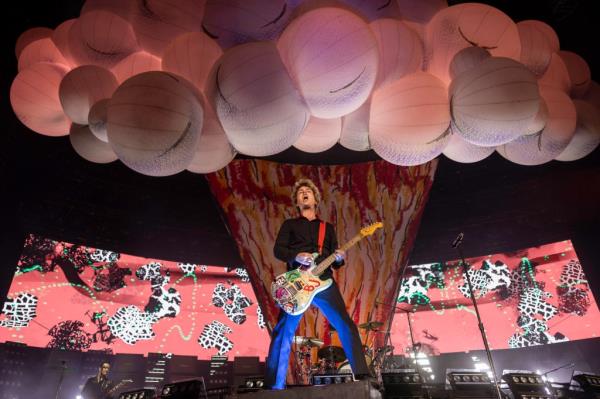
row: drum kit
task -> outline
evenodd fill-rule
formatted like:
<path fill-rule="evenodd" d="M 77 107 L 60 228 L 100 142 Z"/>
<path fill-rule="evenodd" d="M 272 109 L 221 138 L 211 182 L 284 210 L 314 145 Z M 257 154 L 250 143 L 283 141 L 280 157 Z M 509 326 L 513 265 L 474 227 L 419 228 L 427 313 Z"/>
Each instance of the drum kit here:
<path fill-rule="evenodd" d="M 293 340 L 295 347 L 296 366 L 297 374 L 300 383 L 308 385 L 313 375 L 320 374 L 330 374 L 351 373 L 352 369 L 342 347 L 331 345 L 325 346 L 323 340 L 315 337 L 295 336 Z M 389 345 L 377 348 L 370 346 L 364 345 L 363 348 L 366 361 L 371 373 L 379 379 L 385 359 L 393 351 L 393 347 Z M 384 323 L 376 321 L 370 321 L 357 326 L 366 331 L 365 342 L 369 342 L 368 339 L 370 333 L 380 333 L 379 329 Z M 329 334 L 331 335 L 337 332 L 332 328 Z M 317 361 L 313 361 L 314 353 L 315 349 Z"/>

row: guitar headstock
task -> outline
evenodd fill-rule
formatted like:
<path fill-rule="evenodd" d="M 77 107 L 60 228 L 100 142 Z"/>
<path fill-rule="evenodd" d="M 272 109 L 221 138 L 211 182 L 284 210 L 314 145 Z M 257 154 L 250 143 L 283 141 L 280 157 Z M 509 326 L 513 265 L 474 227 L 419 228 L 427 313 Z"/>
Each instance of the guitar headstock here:
<path fill-rule="evenodd" d="M 383 223 L 381 222 L 377 222 L 372 224 L 361 229 L 360 232 L 361 236 L 364 237 L 372 235 L 376 230 L 383 227 Z"/>

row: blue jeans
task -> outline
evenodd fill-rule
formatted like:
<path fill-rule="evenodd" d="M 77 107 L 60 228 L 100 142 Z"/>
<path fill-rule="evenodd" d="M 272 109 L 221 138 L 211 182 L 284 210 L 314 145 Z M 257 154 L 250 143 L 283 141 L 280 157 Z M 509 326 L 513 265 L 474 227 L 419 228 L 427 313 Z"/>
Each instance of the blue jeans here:
<path fill-rule="evenodd" d="M 317 294 L 314 298 L 312 304 L 318 307 L 337 331 L 345 352 L 353 371 L 357 375 L 363 375 L 369 373 L 362 347 L 360 337 L 356 326 L 349 316 L 346 309 L 345 304 L 335 281 L 329 288 Z M 272 340 L 270 345 L 266 368 L 265 385 L 273 389 L 284 389 L 292 341 L 301 318 L 302 314 L 294 316 L 280 311 L 279 320 L 272 333 Z"/>

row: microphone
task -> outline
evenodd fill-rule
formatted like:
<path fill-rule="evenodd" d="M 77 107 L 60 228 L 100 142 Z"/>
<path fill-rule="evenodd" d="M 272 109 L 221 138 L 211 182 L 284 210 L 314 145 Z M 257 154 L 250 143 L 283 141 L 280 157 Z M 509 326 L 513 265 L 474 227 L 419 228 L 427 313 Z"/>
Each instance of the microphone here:
<path fill-rule="evenodd" d="M 464 236 L 464 235 L 462 232 L 458 234 L 458 235 L 454 240 L 451 245 L 453 248 L 457 248 L 462 243 Z"/>

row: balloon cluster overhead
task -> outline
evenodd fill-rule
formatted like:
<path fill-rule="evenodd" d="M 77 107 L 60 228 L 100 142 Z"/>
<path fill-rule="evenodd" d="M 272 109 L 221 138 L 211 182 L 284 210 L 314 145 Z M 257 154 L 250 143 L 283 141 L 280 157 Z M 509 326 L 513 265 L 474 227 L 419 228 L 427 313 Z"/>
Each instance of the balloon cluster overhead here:
<path fill-rule="evenodd" d="M 104 163 L 118 159 L 139 173 L 155 176 L 172 175 L 186 169 L 196 173 L 209 173 L 224 167 L 239 153 L 251 156 L 270 156 L 293 146 L 302 151 L 313 153 L 323 152 L 338 143 L 352 151 L 374 150 L 382 159 L 402 166 L 423 164 L 442 154 L 460 163 L 478 162 L 496 151 L 511 162 L 535 166 L 553 160 L 570 161 L 585 157 L 600 144 L 600 87 L 593 81 L 586 61 L 572 52 L 561 50 L 558 37 L 550 26 L 534 19 L 516 23 L 499 10 L 485 4 L 467 3 L 448 7 L 445 0 L 87 0 L 78 19 L 67 20 L 54 29 L 34 28 L 23 33 L 15 45 L 19 69 L 9 93 L 13 110 L 22 123 L 35 132 L 51 136 L 69 135 L 75 152 L 91 162 Z"/>

